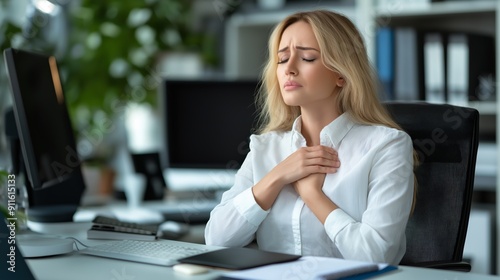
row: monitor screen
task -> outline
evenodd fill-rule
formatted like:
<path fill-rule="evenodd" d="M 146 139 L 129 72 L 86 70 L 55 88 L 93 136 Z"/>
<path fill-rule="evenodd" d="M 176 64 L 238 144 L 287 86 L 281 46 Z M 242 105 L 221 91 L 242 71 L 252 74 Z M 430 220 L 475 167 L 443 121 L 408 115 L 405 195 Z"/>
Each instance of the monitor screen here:
<path fill-rule="evenodd" d="M 32 193 L 31 199 L 39 200 L 37 204 L 65 203 L 78 204 L 84 188 L 75 141 L 71 124 L 67 109 L 56 61 L 55 57 L 22 50 L 14 49 L 6 49 L 4 54 L 13 96 L 13 110 L 28 182 L 34 190 L 52 189 L 44 192 Z M 51 197 L 53 192 L 56 197 Z"/>
<path fill-rule="evenodd" d="M 258 86 L 258 82 L 249 80 L 164 80 L 160 95 L 164 142 L 164 154 L 162 159 L 166 161 L 165 167 L 171 170 L 195 170 L 199 174 L 208 171 L 212 174 L 211 178 L 205 179 L 202 185 L 215 184 L 213 174 L 217 171 L 233 175 L 243 162 L 249 150 L 249 137 L 257 127 L 257 114 L 255 104 L 255 96 Z M 219 179 L 221 187 L 228 187 L 224 180 Z M 196 175 L 192 173 L 183 177 Z"/>

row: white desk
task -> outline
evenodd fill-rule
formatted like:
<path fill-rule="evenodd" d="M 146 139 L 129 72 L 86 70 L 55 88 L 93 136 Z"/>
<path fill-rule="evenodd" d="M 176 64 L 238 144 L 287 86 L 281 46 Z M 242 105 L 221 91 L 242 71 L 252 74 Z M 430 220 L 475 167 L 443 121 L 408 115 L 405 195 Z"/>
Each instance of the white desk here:
<path fill-rule="evenodd" d="M 97 257 L 86 255 L 76 252 L 69 254 L 43 258 L 27 259 L 28 265 L 37 280 L 55 280 L 59 279 L 64 280 L 70 279 L 117 280 L 148 279 L 152 280 L 159 279 L 185 279 L 196 280 L 215 279 L 222 275 L 222 271 L 216 270 L 212 270 L 208 273 L 200 275 L 190 276 L 184 275 L 173 271 L 170 267 L 166 267 Z M 398 270 L 379 276 L 378 279 L 403 279 L 407 280 L 436 279 L 473 280 L 500 279 L 496 276 L 428 269 L 400 266 Z M 85 231 L 90 225 L 90 223 L 76 223 L 72 225 L 59 227 L 64 229 L 61 235 L 71 235 L 87 244 L 91 244 L 96 241 L 85 239 Z"/>
<path fill-rule="evenodd" d="M 73 254 L 49 258 L 35 259 L 28 260 L 28 264 L 36 278 L 40 280 L 56 280 L 79 279 L 86 280 L 91 279 L 95 280 L 104 279 L 108 280 L 155 279 L 187 279 L 196 280 L 215 279 L 223 273 L 217 270 L 213 270 L 206 274 L 191 276 L 184 275 L 173 271 L 170 267 L 166 267 L 102 258 L 73 253 Z M 500 277 L 487 275 L 457 272 L 400 266 L 398 270 L 379 276 L 378 279 L 418 280 L 427 279 L 472 280 L 500 279 Z"/>

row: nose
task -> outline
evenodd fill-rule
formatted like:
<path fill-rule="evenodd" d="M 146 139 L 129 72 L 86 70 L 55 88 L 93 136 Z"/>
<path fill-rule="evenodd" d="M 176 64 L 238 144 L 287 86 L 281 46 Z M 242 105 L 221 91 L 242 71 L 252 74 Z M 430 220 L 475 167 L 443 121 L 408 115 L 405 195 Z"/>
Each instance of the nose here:
<path fill-rule="evenodd" d="M 285 69 L 285 74 L 288 75 L 296 76 L 298 73 L 298 69 L 296 64 L 296 60 L 294 56 L 291 56 L 286 64 Z"/>

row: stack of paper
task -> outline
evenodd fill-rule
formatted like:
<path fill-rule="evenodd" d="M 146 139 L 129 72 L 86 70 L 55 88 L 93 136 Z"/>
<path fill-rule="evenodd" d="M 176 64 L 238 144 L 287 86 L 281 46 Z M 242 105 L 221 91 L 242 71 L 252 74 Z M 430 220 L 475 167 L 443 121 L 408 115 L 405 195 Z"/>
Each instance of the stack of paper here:
<path fill-rule="evenodd" d="M 264 280 L 289 279 L 312 280 L 319 280 L 336 279 L 374 272 L 384 271 L 388 271 L 388 268 L 395 269 L 397 268 L 386 264 L 379 264 L 367 262 L 356 261 L 333 258 L 305 256 L 296 261 L 269 265 L 249 269 L 229 272 L 224 275 L 225 279 L 241 279 Z"/>

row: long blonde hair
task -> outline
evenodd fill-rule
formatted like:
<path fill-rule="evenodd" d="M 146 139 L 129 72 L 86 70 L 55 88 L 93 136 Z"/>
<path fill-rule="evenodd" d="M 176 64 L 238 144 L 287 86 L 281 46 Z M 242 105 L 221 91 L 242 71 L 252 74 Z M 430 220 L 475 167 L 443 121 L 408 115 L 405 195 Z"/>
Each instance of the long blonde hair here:
<path fill-rule="evenodd" d="M 287 17 L 276 26 L 270 37 L 268 47 L 269 57 L 262 74 L 262 83 L 257 100 L 257 104 L 261 110 L 260 118 L 261 124 L 260 133 L 272 131 L 287 131 L 291 129 L 294 121 L 300 114 L 300 108 L 295 106 L 289 106 L 284 103 L 277 78 L 278 50 L 281 37 L 285 29 L 294 23 L 301 21 L 308 23 L 311 27 L 320 47 L 321 59 L 325 67 L 340 74 L 346 82 L 338 93 L 337 104 L 331 104 L 337 107 L 338 113 L 348 112 L 356 123 L 370 125 L 382 125 L 401 130 L 400 126 L 395 122 L 380 101 L 378 95 L 378 85 L 376 73 L 370 64 L 362 36 L 353 23 L 345 16 L 331 11 L 323 10 L 313 10 L 315 11 L 298 12 Z M 414 151 L 414 166 L 418 166 L 418 157 Z"/>
<path fill-rule="evenodd" d="M 269 57 L 262 74 L 262 85 L 258 97 L 258 104 L 261 109 L 261 120 L 262 126 L 260 132 L 276 131 L 285 131 L 291 129 L 293 122 L 300 114 L 300 108 L 286 105 L 282 99 L 276 72 L 278 61 L 278 49 L 282 34 L 287 27 L 298 21 L 304 21 L 310 25 L 320 47 L 322 63 L 329 69 L 340 74 L 346 82 L 339 92 L 337 104 L 331 104 L 336 107 L 339 113 L 349 112 L 352 118 L 360 124 L 383 125 L 394 128 L 401 129 L 393 120 L 380 102 L 377 93 L 378 84 L 375 73 L 369 61 L 364 43 L 360 33 L 351 21 L 343 15 L 334 12 L 322 10 L 295 13 L 289 16 L 276 26 L 269 40 Z"/>

